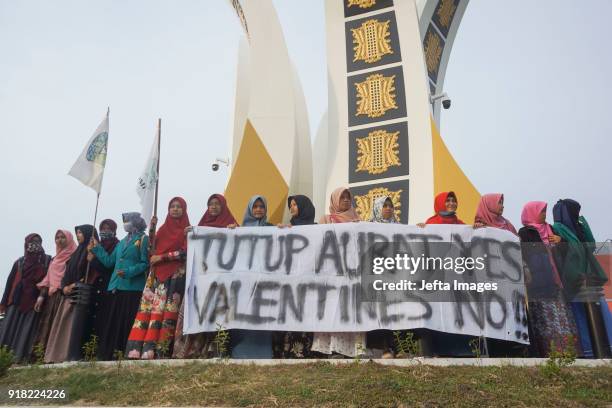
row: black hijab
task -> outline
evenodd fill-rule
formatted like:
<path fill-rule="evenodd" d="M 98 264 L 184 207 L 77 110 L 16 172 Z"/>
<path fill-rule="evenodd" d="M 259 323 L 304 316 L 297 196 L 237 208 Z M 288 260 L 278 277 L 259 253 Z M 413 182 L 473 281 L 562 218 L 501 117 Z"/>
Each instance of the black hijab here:
<path fill-rule="evenodd" d="M 311 201 L 307 196 L 301 195 L 297 195 L 293 196 L 288 196 L 288 207 L 290 208 L 292 200 L 295 200 L 298 208 L 298 213 L 297 217 L 292 217 L 290 221 L 291 225 L 310 225 L 314 224 L 315 211 L 315 207 Z"/>
<path fill-rule="evenodd" d="M 85 276 L 87 265 L 87 246 L 88 246 L 92 236 L 94 236 L 96 240 L 99 240 L 97 232 L 93 225 L 87 225 L 82 225 L 75 227 L 75 237 L 80 230 L 84 237 L 83 242 L 78 244 L 78 247 L 72 255 L 67 264 L 66 271 L 62 280 L 62 288 L 78 281 Z"/>
<path fill-rule="evenodd" d="M 553 209 L 553 213 L 554 221 L 563 224 L 573 232 L 581 242 L 585 242 L 586 238 L 584 231 L 579 221 L 581 206 L 577 201 L 570 199 L 562 199 L 556 203 Z"/>

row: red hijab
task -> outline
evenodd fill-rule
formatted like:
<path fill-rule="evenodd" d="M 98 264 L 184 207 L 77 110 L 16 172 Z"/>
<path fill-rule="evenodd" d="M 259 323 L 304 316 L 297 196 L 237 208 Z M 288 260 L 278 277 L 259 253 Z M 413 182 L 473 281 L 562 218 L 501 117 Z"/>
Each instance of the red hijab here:
<path fill-rule="evenodd" d="M 185 200 L 180 197 L 175 197 L 170 200 L 168 207 L 168 211 L 173 202 L 178 202 L 184 211 L 180 218 L 173 218 L 168 212 L 165 221 L 156 234 L 156 243 L 155 254 L 160 255 L 175 251 L 181 250 L 186 251 L 187 245 L 186 237 L 184 231 L 190 224 L 187 212 L 187 205 Z M 156 275 L 159 281 L 163 282 L 173 274 L 182 263 L 180 260 L 158 263 L 153 267 Z"/>
<path fill-rule="evenodd" d="M 238 224 L 227 206 L 226 200 L 224 196 L 220 194 L 214 194 L 209 197 L 207 202 L 207 206 L 209 205 L 210 201 L 214 198 L 218 199 L 221 205 L 221 212 L 215 216 L 211 215 L 208 209 L 206 211 L 199 223 L 198 226 L 206 226 L 211 227 L 224 228 L 232 224 Z"/>
<path fill-rule="evenodd" d="M 426 224 L 465 224 L 457 217 L 455 213 L 451 214 L 444 214 L 446 211 L 446 207 L 445 203 L 448 197 L 451 196 L 455 198 L 458 204 L 457 198 L 454 192 L 443 192 L 439 194 L 435 197 L 434 205 L 435 215 L 429 218 L 426 222 Z"/>

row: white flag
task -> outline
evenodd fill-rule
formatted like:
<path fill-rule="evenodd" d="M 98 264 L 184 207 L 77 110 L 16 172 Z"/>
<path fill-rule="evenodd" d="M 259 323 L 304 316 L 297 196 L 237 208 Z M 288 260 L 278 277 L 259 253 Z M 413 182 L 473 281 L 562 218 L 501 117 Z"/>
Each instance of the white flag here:
<path fill-rule="evenodd" d="M 109 126 L 109 117 L 108 112 L 106 116 L 100 124 L 86 145 L 84 149 L 72 167 L 68 174 L 80 181 L 85 185 L 93 189 L 100 195 L 107 154 Z"/>
<path fill-rule="evenodd" d="M 158 178 L 159 146 L 160 130 L 159 125 L 155 137 L 149 156 L 142 173 L 138 180 L 137 187 L 137 192 L 140 198 L 140 202 L 142 206 L 141 215 L 148 225 L 149 224 L 153 213 L 156 186 Z"/>

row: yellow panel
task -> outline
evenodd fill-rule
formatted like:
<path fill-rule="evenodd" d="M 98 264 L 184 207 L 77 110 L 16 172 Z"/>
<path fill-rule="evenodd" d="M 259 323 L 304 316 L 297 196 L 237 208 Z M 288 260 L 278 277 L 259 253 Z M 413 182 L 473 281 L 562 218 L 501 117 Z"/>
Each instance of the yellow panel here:
<path fill-rule="evenodd" d="M 472 224 L 481 195 L 461 169 L 446 146 L 432 117 L 431 121 L 434 176 L 434 195 L 444 191 L 454 191 L 457 195 L 459 204 L 457 212 L 458 217 L 468 224 Z"/>
<path fill-rule="evenodd" d="M 262 142 L 251 122 L 247 120 L 240 148 L 225 193 L 229 208 L 240 224 L 249 199 L 254 195 L 262 195 L 268 200 L 268 221 L 274 224 L 281 222 L 286 205 L 288 193 L 288 186 L 282 176 Z"/>

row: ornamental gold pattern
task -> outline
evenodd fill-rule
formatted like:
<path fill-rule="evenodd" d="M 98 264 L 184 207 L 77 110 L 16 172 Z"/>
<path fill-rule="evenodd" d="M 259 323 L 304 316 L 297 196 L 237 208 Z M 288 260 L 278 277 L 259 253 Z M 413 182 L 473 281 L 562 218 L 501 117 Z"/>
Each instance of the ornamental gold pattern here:
<path fill-rule="evenodd" d="M 371 19 L 364 22 L 359 28 L 351 29 L 353 37 L 354 51 L 355 52 L 353 62 L 361 60 L 367 63 L 373 63 L 381 60 L 384 55 L 393 54 L 390 44 L 391 43 L 389 30 L 390 20 L 382 22 L 375 19 Z"/>
<path fill-rule="evenodd" d="M 395 215 L 397 219 L 400 219 L 401 213 L 401 194 L 404 190 L 390 191 L 389 189 L 382 187 L 370 189 L 366 195 L 355 195 L 356 211 L 362 221 L 368 221 L 371 215 L 374 200 L 380 197 L 386 196 L 390 197 L 393 203 Z"/>
<path fill-rule="evenodd" d="M 391 133 L 381 130 L 377 130 L 369 133 L 367 137 L 356 139 L 358 147 L 358 160 L 356 172 L 362 171 L 366 171 L 370 174 L 380 174 L 386 172 L 391 166 L 400 166 L 399 153 L 399 142 L 398 144 L 399 131 Z"/>
<path fill-rule="evenodd" d="M 427 68 L 430 73 L 436 72 L 438 68 L 442 52 L 440 37 L 434 34 L 433 31 L 429 31 L 425 40 L 425 45 L 424 50 Z"/>
<path fill-rule="evenodd" d="M 455 4 L 454 0 L 441 0 L 439 8 L 436 14 L 438 15 L 440 24 L 445 28 L 449 28 L 450 25 L 457 7 Z"/>
<path fill-rule="evenodd" d="M 394 94 L 395 88 L 394 84 L 395 76 L 386 77 L 381 74 L 374 74 L 367 77 L 365 81 L 361 82 L 355 83 L 358 98 L 357 105 L 357 111 L 355 116 L 362 115 L 366 115 L 370 118 L 375 118 L 383 116 L 389 109 L 398 109 L 395 99 L 396 95 Z"/>
<path fill-rule="evenodd" d="M 376 0 L 348 0 L 348 7 L 357 6 L 360 8 L 369 8 L 375 5 L 376 4 Z"/>

